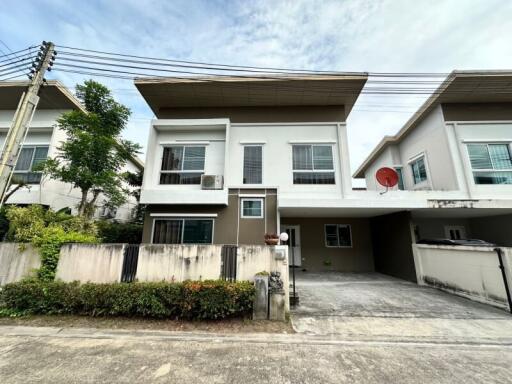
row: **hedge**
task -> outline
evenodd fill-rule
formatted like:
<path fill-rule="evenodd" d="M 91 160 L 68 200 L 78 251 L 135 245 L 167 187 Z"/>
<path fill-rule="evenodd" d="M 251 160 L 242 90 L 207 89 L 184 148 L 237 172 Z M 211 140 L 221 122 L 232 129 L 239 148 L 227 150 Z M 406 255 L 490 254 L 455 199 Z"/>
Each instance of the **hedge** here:
<path fill-rule="evenodd" d="M 30 314 L 72 314 L 94 316 L 137 316 L 157 318 L 192 319 L 220 319 L 228 317 L 243 317 L 252 312 L 254 293 L 254 285 L 249 282 L 228 282 L 220 280 L 188 281 L 180 283 L 149 282 L 99 284 L 88 283 L 82 284 L 77 282 L 67 283 L 56 281 L 47 282 L 33 279 L 5 285 L 0 292 L 0 309 L 7 313 Z"/>

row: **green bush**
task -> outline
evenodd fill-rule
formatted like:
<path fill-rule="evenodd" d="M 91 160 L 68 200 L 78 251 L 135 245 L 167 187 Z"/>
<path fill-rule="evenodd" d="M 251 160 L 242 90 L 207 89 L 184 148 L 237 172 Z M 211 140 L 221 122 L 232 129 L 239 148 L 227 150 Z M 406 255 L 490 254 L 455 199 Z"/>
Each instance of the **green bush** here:
<path fill-rule="evenodd" d="M 139 224 L 127 223 L 122 223 L 103 221 L 97 221 L 98 235 L 103 243 L 119 243 L 140 244 L 142 240 L 142 232 L 143 226 Z"/>
<path fill-rule="evenodd" d="M 13 234 L 14 241 L 22 243 L 32 243 L 39 251 L 41 258 L 41 266 L 37 272 L 37 275 L 41 280 L 50 281 L 54 279 L 59 257 L 61 246 L 66 243 L 94 243 L 98 241 L 96 236 L 97 230 L 96 225 L 92 222 L 81 217 L 72 216 L 63 212 L 57 212 L 44 208 L 40 205 L 33 205 L 26 207 L 18 207 L 14 206 L 9 208 L 6 216 L 10 223 L 9 232 Z"/>
<path fill-rule="evenodd" d="M 196 281 L 187 281 L 182 283 L 150 282 L 99 284 L 88 283 L 84 284 L 31 279 L 6 285 L 0 292 L 0 308 L 6 313 L 45 314 L 73 314 L 93 316 L 136 316 L 158 318 L 207 319 L 220 319 L 228 317 L 242 317 L 252 312 L 254 293 L 254 285 L 249 282 L 229 282 L 218 280 Z"/>

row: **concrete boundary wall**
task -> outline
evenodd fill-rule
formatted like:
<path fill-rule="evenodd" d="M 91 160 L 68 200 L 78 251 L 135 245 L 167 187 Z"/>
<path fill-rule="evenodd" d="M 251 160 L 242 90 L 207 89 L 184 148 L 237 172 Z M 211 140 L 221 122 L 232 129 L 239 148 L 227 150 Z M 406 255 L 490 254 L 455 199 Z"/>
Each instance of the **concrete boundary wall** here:
<path fill-rule="evenodd" d="M 435 245 L 413 244 L 413 250 L 417 274 L 418 284 L 431 286 L 480 302 L 508 309 L 507 297 L 496 251 L 490 247 L 453 246 Z M 503 248 L 503 260 L 509 286 L 512 290 L 512 248 Z"/>
<path fill-rule="evenodd" d="M 61 247 L 59 260 L 56 273 L 56 279 L 68 282 L 74 281 L 100 283 L 120 282 L 124 257 L 124 250 L 127 244 L 66 244 Z"/>
<path fill-rule="evenodd" d="M 24 278 L 34 275 L 34 270 L 39 268 L 41 264 L 40 256 L 38 250 L 30 244 L 10 243 L 0 243 L 0 286 L 10 283 L 22 280 Z M 23 250 L 20 250 L 20 246 L 23 246 Z"/>
<path fill-rule="evenodd" d="M 175 245 L 153 244 L 142 244 L 139 249 L 138 263 L 136 277 L 140 281 L 173 281 L 196 280 L 219 279 L 221 271 L 221 255 L 222 245 L 201 245 L 191 244 Z"/>

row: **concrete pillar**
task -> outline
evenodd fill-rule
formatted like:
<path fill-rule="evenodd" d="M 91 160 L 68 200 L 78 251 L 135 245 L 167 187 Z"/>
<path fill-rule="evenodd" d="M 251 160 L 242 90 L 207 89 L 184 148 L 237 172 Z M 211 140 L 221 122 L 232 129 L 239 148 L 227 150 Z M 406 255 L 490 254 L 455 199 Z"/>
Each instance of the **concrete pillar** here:
<path fill-rule="evenodd" d="M 264 320 L 268 319 L 268 305 L 269 301 L 268 294 L 268 285 L 269 279 L 268 275 L 255 275 L 254 284 L 255 282 L 255 290 L 256 290 L 253 308 L 253 320 Z"/>
<path fill-rule="evenodd" d="M 285 294 L 284 290 L 272 291 L 270 295 L 269 315 L 269 319 L 273 321 L 285 321 L 286 318 L 285 313 L 286 304 L 285 306 Z"/>

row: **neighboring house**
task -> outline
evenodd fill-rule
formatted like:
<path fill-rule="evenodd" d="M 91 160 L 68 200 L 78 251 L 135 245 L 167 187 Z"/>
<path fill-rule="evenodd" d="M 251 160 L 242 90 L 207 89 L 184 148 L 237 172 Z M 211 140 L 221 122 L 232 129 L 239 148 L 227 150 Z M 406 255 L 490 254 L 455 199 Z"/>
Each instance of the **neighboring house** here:
<path fill-rule="evenodd" d="M 380 167 L 393 167 L 400 176 L 399 184 L 384 197 L 411 196 L 405 191 L 430 191 L 437 194 L 438 208 L 459 206 L 468 208 L 459 212 L 439 209 L 430 212 L 417 210 L 412 213 L 416 238 L 440 237 L 459 238 L 475 237 L 505 245 L 512 246 L 512 216 L 509 209 L 512 192 L 512 72 L 500 71 L 453 71 L 439 88 L 423 105 L 395 136 L 386 136 L 377 146 L 354 174 L 354 178 L 365 178 L 368 190 L 385 191 L 385 187 L 379 185 L 374 175 Z M 431 193 L 416 193 L 418 199 L 428 199 Z M 477 204 L 486 200 L 488 209 L 477 209 Z"/>
<path fill-rule="evenodd" d="M 448 191 L 448 183 L 442 188 L 424 178 L 423 166 L 414 160 L 429 150 L 427 138 L 419 139 L 419 144 L 402 157 L 390 158 L 381 165 L 403 167 L 404 188 L 411 188 L 413 167 L 425 190 L 429 186 L 447 191 L 391 191 L 383 195 L 369 181 L 368 190 L 352 190 L 347 135 L 347 118 L 367 79 L 367 74 L 258 78 L 230 77 L 140 79 L 134 83 L 158 119 L 151 122 L 141 200 L 147 206 L 143 238 L 145 243 L 169 243 L 264 244 L 264 234 L 287 231 L 291 236 L 290 264 L 310 270 L 332 270 L 358 272 L 375 270 L 411 280 L 416 280 L 411 244 L 413 240 L 413 219 L 430 221 L 428 227 L 436 229 L 450 217 L 454 227 L 474 217 L 474 235 L 483 238 L 488 216 L 498 225 L 500 215 L 512 212 L 512 197 L 504 188 L 499 200 L 471 195 L 468 187 L 462 191 Z M 420 121 L 431 112 L 440 120 L 440 107 L 425 107 L 425 116 L 416 115 Z M 453 120 L 476 120 L 467 115 L 464 119 L 458 107 L 451 109 Z M 448 165 L 446 158 L 427 155 L 429 163 Z M 469 82 L 474 97 L 485 78 Z M 362 177 L 374 165 L 371 159 L 356 176 Z M 446 89 L 445 96 L 436 94 L 440 101 L 460 94 Z M 473 192 L 495 196 L 492 191 L 478 191 Z M 479 100 L 467 98 L 460 101 L 475 103 Z M 433 149 L 443 144 L 437 139 Z M 511 81 L 504 78 L 501 88 Z M 431 167 L 426 173 L 434 175 Z M 414 119 L 408 124 L 415 127 Z M 505 231 L 498 240 L 506 237 Z"/>
<path fill-rule="evenodd" d="M 20 180 L 28 185 L 16 191 L 6 203 L 19 205 L 40 204 L 56 210 L 64 208 L 70 208 L 75 211 L 81 195 L 80 191 L 68 184 L 42 176 L 41 172 L 35 172 L 34 167 L 41 161 L 49 157 L 55 157 L 58 153 L 57 149 L 66 138 L 65 133 L 56 127 L 56 121 L 62 113 L 76 109 L 84 109 L 80 103 L 63 85 L 56 81 L 50 81 L 41 89 L 39 102 L 14 171 L 12 179 L 13 186 Z M 16 109 L 22 94 L 26 90 L 27 83 L 22 81 L 13 81 L 11 82 L 0 82 L 0 146 L 2 148 Z M 96 217 L 113 218 L 122 221 L 130 220 L 132 216 L 132 211 L 136 204 L 135 198 L 130 197 L 128 203 L 120 207 L 114 213 L 102 206 L 105 200 L 99 199 L 99 206 Z M 126 165 L 126 169 L 132 172 L 143 170 L 143 163 L 136 159 Z"/>

